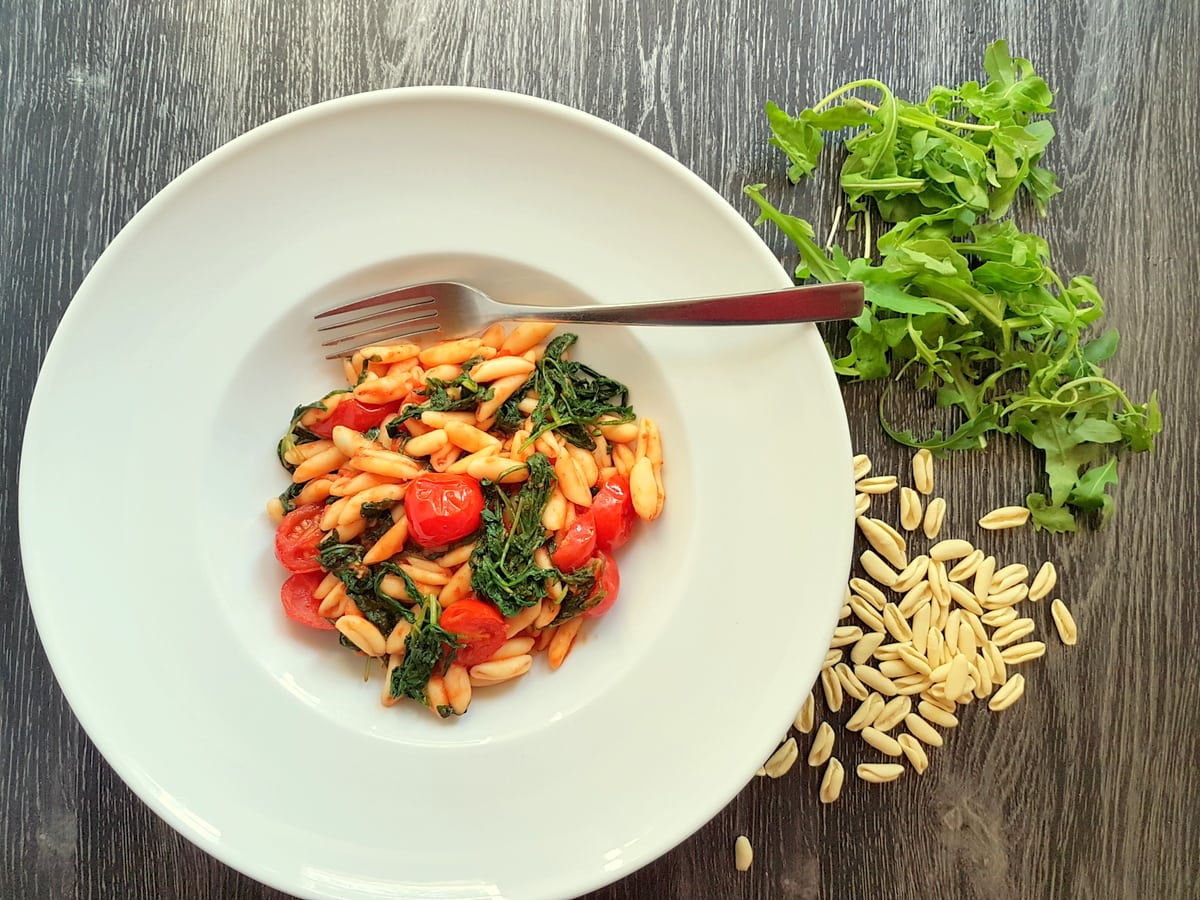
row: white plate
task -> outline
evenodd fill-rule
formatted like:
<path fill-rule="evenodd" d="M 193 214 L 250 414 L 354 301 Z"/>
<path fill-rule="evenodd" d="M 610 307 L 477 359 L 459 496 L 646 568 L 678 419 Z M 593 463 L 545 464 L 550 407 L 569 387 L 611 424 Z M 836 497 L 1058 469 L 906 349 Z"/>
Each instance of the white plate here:
<path fill-rule="evenodd" d="M 667 512 L 622 551 L 622 598 L 555 674 L 540 664 L 520 683 L 477 697 L 467 717 L 446 723 L 413 706 L 379 707 L 379 679 L 362 684 L 362 665 L 328 637 L 290 625 L 277 606 L 283 572 L 274 561 L 264 503 L 286 483 L 273 449 L 292 407 L 336 384 L 339 367 L 321 361 L 307 316 L 322 306 L 414 280 L 455 277 L 507 298 L 556 302 L 636 300 L 784 286 L 789 279 L 746 221 L 702 181 L 647 143 L 581 112 L 522 96 L 465 88 L 411 88 L 355 96 L 309 108 L 258 128 L 200 161 L 141 210 L 96 263 L 66 314 L 47 356 L 29 414 L 19 487 L 24 568 L 41 637 L 68 700 L 96 745 L 130 787 L 174 828 L 219 859 L 268 884 L 306 897 L 566 897 L 612 882 L 654 859 L 698 829 L 737 793 L 773 748 L 817 673 L 839 605 L 851 547 L 850 443 L 840 397 L 817 332 L 810 326 L 728 329 L 606 329 L 584 331 L 577 355 L 630 384 L 637 410 L 660 421 L 667 458 Z"/>

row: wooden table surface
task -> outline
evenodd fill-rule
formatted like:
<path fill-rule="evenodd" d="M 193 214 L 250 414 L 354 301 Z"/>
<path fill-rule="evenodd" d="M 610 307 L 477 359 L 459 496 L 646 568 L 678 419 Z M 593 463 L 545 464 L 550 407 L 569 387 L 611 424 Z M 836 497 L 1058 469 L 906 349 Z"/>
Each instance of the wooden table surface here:
<path fill-rule="evenodd" d="M 995 2 L 814 0 L 516 0 L 486 4 L 457 0 L 276 0 L 254 3 L 189 0 L 0 0 L 0 348 L 3 395 L 13 400 L 0 431 L 4 486 L 0 499 L 0 579 L 8 600 L 0 635 L 0 898 L 273 898 L 282 896 L 210 858 L 172 831 L 127 789 L 95 751 L 64 701 L 39 643 L 22 580 L 16 516 L 20 438 L 40 362 L 74 290 L 117 231 L 167 182 L 205 154 L 257 124 L 317 101 L 383 86 L 448 83 L 511 89 L 561 101 L 615 122 L 676 156 L 750 216 L 741 186 L 763 180 L 782 188 L 780 158 L 765 144 L 764 100 L 799 109 L 849 78 L 875 75 L 908 95 L 977 75 L 986 43 L 1007 36 L 1014 54 L 1030 57 L 1057 92 L 1057 139 L 1047 157 L 1065 189 L 1040 228 L 1052 243 L 1060 272 L 1094 274 L 1124 345 L 1108 370 L 1139 399 L 1158 387 L 1167 424 L 1155 453 L 1123 459 L 1116 518 L 1106 529 L 1059 537 L 1025 532 L 989 539 L 1007 559 L 1058 562 L 1062 595 L 1075 610 L 1082 638 L 1073 650 L 1056 642 L 1045 607 L 1034 612 L 1050 651 L 1025 669 L 1029 685 L 1022 703 L 999 715 L 972 708 L 923 776 L 877 787 L 850 778 L 837 805 L 817 804 L 817 771 L 801 764 L 780 780 L 757 779 L 695 836 L 658 861 L 594 896 L 603 898 L 784 897 L 1196 897 L 1200 888 L 1200 724 L 1196 428 L 1200 418 L 1200 380 L 1195 363 L 1200 259 L 1194 225 L 1200 194 L 1200 6 L 1193 0 L 999 0 Z M 1037 464 L 1022 448 L 1003 444 L 939 464 L 938 479 L 962 535 L 977 540 L 973 518 L 996 503 L 1020 500 Z M 844 394 L 855 444 L 885 470 L 900 471 L 908 458 L 876 426 L 874 389 L 847 385 Z M 833 193 L 808 190 L 795 206 L 826 224 Z M 62 514 L 74 539 L 86 540 L 94 511 L 83 504 Z M 735 872 L 732 847 L 741 832 L 756 846 L 752 870 Z M 788 265 L 795 262 L 776 235 L 763 233 Z M 850 744 L 838 748 L 848 765 L 865 755 Z M 64 422 L 63 439 L 87 442 Z"/>

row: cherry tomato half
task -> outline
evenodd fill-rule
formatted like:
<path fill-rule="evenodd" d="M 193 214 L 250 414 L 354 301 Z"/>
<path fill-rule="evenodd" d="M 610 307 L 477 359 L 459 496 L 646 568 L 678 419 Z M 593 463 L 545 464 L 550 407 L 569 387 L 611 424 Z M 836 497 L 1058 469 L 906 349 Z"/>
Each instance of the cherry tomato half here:
<path fill-rule="evenodd" d="M 464 598 L 447 607 L 442 613 L 438 624 L 443 628 L 456 634 L 460 643 L 466 645 L 458 649 L 455 661 L 467 667 L 479 664 L 489 659 L 506 640 L 506 623 L 502 614 L 491 604 L 472 598 Z"/>
<path fill-rule="evenodd" d="M 330 438 L 335 426 L 342 425 L 359 432 L 364 432 L 381 424 L 385 418 L 399 411 L 402 403 L 396 402 L 379 405 L 365 403 L 355 398 L 348 398 L 341 401 L 326 418 L 308 427 L 311 432 L 323 438 Z"/>
<path fill-rule="evenodd" d="M 590 510 L 585 510 L 576 516 L 572 523 L 559 534 L 551 559 L 554 565 L 563 572 L 572 572 L 584 565 L 594 555 L 597 539 L 596 519 Z"/>
<path fill-rule="evenodd" d="M 612 556 L 602 551 L 598 554 L 602 566 L 591 596 L 592 598 L 603 593 L 600 602 L 584 611 L 583 615 L 590 617 L 599 617 L 608 611 L 616 601 L 619 592 L 620 582 L 619 570 L 615 561 Z"/>
<path fill-rule="evenodd" d="M 281 588 L 281 602 L 287 616 L 294 621 L 309 627 L 322 630 L 334 630 L 334 625 L 319 614 L 320 600 L 314 597 L 314 592 L 323 580 L 324 576 L 320 573 L 303 573 L 293 575 L 286 579 Z"/>
<path fill-rule="evenodd" d="M 443 473 L 422 474 L 411 482 L 404 499 L 410 537 L 423 548 L 443 546 L 470 535 L 480 527 L 484 499 L 478 480 L 466 475 Z"/>
<path fill-rule="evenodd" d="M 603 481 L 593 499 L 591 510 L 594 515 L 597 533 L 597 545 L 601 550 L 610 551 L 616 550 L 629 539 L 637 520 L 633 506 L 628 478 L 624 475 L 614 474 Z"/>
<path fill-rule="evenodd" d="M 321 504 L 306 504 L 297 507 L 286 515 L 278 527 L 275 538 L 275 553 L 280 563 L 292 573 L 307 573 L 322 571 L 317 556 L 317 547 L 324 535 L 320 528 L 325 506 Z"/>

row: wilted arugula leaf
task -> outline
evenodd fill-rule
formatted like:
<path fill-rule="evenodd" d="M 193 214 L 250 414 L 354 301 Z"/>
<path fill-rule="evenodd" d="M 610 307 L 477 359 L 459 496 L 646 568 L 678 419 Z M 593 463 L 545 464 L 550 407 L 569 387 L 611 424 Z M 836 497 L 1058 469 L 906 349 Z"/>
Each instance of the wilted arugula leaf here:
<path fill-rule="evenodd" d="M 440 616 L 440 606 L 435 599 L 428 598 L 426 603 L 422 605 L 405 643 L 405 653 L 402 663 L 392 670 L 388 686 L 390 698 L 408 697 L 425 705 L 429 704 L 425 689 L 427 683 L 440 664 L 446 670 L 453 660 L 454 652 L 459 646 L 456 635 L 447 631 L 438 624 Z M 440 707 L 437 711 L 445 717 Z"/>
<path fill-rule="evenodd" d="M 321 400 L 298 406 L 294 409 L 287 431 L 277 444 L 277 455 L 282 466 L 290 472 L 295 470 L 296 466 L 288 462 L 285 458 L 286 453 L 298 445 L 318 440 L 318 436 L 299 423 L 302 418 L 307 412 L 314 410 L 324 411 L 328 408 L 323 401 L 336 394 L 347 393 L 347 389 L 337 389 L 326 394 Z"/>
<path fill-rule="evenodd" d="M 569 443 L 586 450 L 593 450 L 596 445 L 593 435 L 595 425 L 602 417 L 616 423 L 632 422 L 636 416 L 628 402 L 628 389 L 626 385 L 593 369 L 582 362 L 567 359 L 567 352 L 578 339 L 576 334 L 564 333 L 551 340 L 519 395 L 530 389 L 539 399 L 529 416 L 533 430 L 527 442 L 533 442 L 543 433 L 552 429 Z"/>
<path fill-rule="evenodd" d="M 494 603 L 506 617 L 514 616 L 524 608 L 533 605 L 546 595 L 546 581 L 556 571 L 540 568 L 533 555 L 547 540 L 540 518 L 556 483 L 553 467 L 544 454 L 534 453 L 528 459 L 529 477 L 511 496 L 502 486 L 489 482 L 483 484 L 486 504 L 483 513 L 483 531 L 471 555 L 471 586 L 476 595 Z"/>
<path fill-rule="evenodd" d="M 305 486 L 303 484 L 292 483 L 278 496 L 284 513 L 288 513 L 295 509 L 296 505 L 296 499 Z"/>
<path fill-rule="evenodd" d="M 395 438 L 407 435 L 402 423 L 413 418 L 419 418 L 423 412 L 430 411 L 446 412 L 450 411 L 473 410 L 482 402 L 492 398 L 493 388 L 489 385 L 481 385 L 473 380 L 468 373 L 483 357 L 477 357 L 463 361 L 461 374 L 449 381 L 429 377 L 420 391 L 426 398 L 420 403 L 408 405 L 397 415 L 390 418 L 386 430 L 389 437 Z"/>

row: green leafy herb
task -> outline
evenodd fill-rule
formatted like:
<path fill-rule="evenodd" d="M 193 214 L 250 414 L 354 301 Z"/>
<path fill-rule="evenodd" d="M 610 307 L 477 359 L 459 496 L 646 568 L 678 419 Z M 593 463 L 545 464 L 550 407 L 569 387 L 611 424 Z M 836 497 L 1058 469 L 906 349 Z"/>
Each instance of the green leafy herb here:
<path fill-rule="evenodd" d="M 417 418 L 425 411 L 449 411 L 472 410 L 493 396 L 493 389 L 489 386 L 480 385 L 467 374 L 483 357 L 476 357 L 463 362 L 461 374 L 449 382 L 436 378 L 428 378 L 422 392 L 427 399 L 419 405 L 410 405 L 388 421 L 387 434 L 393 438 L 408 434 L 401 426 L 409 419 Z"/>
<path fill-rule="evenodd" d="M 296 508 L 296 499 L 304 487 L 304 484 L 292 483 L 278 496 L 285 514 L 292 511 Z"/>
<path fill-rule="evenodd" d="M 355 598 L 373 593 L 373 572 L 363 561 L 365 550 L 359 543 L 338 543 L 336 530 L 329 533 L 318 546 L 318 561 L 326 572 L 334 574 L 342 581 L 351 597 Z"/>
<path fill-rule="evenodd" d="M 374 358 L 364 357 L 362 361 L 355 385 L 356 386 L 360 385 L 366 381 L 369 371 L 369 367 Z"/>
<path fill-rule="evenodd" d="M 318 560 L 324 568 L 342 581 L 348 595 L 366 618 L 385 635 L 389 634 L 401 618 L 412 619 L 413 613 L 398 601 L 382 592 L 380 584 L 384 575 L 400 572 L 407 581 L 408 577 L 393 564 L 386 562 L 370 567 L 363 562 L 365 547 L 357 543 L 338 543 L 336 532 L 331 532 L 318 547 Z M 422 599 L 419 593 L 414 593 L 414 603 Z M 344 646 L 355 649 L 353 645 L 342 641 Z"/>
<path fill-rule="evenodd" d="M 1012 204 L 1023 195 L 1042 216 L 1057 188 L 1054 175 L 1039 163 L 1055 132 L 1045 116 L 1053 112 L 1053 95 L 1028 60 L 1010 57 L 1005 42 L 997 40 L 985 53 L 986 82 L 934 88 L 922 104 L 899 99 L 885 84 L 869 79 L 850 82 L 793 117 L 771 102 L 765 107 L 773 144 L 786 154 L 793 183 L 815 172 L 828 134 L 851 128 L 840 179 L 849 213 L 846 233 L 862 234 L 863 255 L 854 258 L 831 241 L 822 248 L 809 222 L 782 212 L 763 195 L 764 184 L 744 188 L 760 209 L 759 222 L 772 221 L 800 253 L 797 279 L 864 282 L 867 304 L 846 335 L 846 348 L 832 360 L 838 375 L 852 379 L 906 378 L 932 393 L 937 409 L 956 411 L 959 424 L 947 434 L 931 426 L 923 437 L 889 423 L 883 396 L 879 415 L 885 431 L 898 442 L 939 452 L 985 447 L 991 433 L 1021 436 L 1044 454 L 1048 493 L 1030 492 L 1026 499 L 1035 527 L 1055 532 L 1075 530 L 1075 512 L 1096 512 L 1102 521 L 1111 515 L 1119 452 L 1151 450 L 1162 425 L 1155 393 L 1144 404 L 1133 403 L 1099 366 L 1116 352 L 1119 339 L 1115 328 L 1089 338 L 1087 329 L 1103 315 L 1103 301 L 1089 277 L 1061 278 L 1052 268 L 1046 240 L 1018 228 L 1011 217 Z M 857 94 L 864 90 L 876 95 L 872 103 Z"/>
<path fill-rule="evenodd" d="M 566 594 L 560 602 L 560 611 L 550 625 L 558 625 L 582 614 L 605 599 L 606 593 L 602 590 L 595 590 L 600 565 L 594 562 L 571 573 L 559 573 L 558 577 L 567 589 Z"/>
<path fill-rule="evenodd" d="M 602 417 L 610 417 L 614 423 L 634 421 L 634 411 L 628 403 L 628 388 L 622 383 L 602 374 L 582 363 L 565 359 L 566 352 L 579 339 L 575 333 L 563 333 L 551 341 L 523 390 L 516 393 L 523 397 L 528 389 L 535 391 L 540 399 L 530 416 L 533 426 L 530 442 L 547 431 L 554 430 L 575 446 L 590 450 L 596 446 L 591 431 Z"/>
<path fill-rule="evenodd" d="M 511 435 L 521 428 L 524 420 L 524 415 L 521 411 L 519 405 L 529 386 L 528 382 L 521 389 L 517 391 L 497 409 L 493 429 L 507 435 Z"/>
<path fill-rule="evenodd" d="M 419 609 L 406 642 L 403 662 L 392 671 L 388 687 L 391 698 L 408 697 L 428 706 L 425 686 L 439 664 L 444 662 L 443 671 L 448 668 L 453 659 L 455 649 L 459 646 L 456 635 L 443 629 L 438 623 L 441 610 L 437 600 L 431 597 Z M 444 717 L 448 714 L 439 707 L 437 711 Z"/>
<path fill-rule="evenodd" d="M 394 575 L 400 578 L 405 585 L 406 595 L 411 602 L 419 606 L 425 604 L 428 599 L 419 589 L 413 579 L 398 565 L 386 560 L 375 567 L 375 574 L 373 582 L 373 590 L 379 597 L 388 597 L 382 590 L 382 579 L 387 575 Z"/>
<path fill-rule="evenodd" d="M 364 502 L 361 507 L 362 515 L 366 520 L 378 519 L 382 517 L 389 516 L 395 503 L 392 499 L 375 502 Z"/>
<path fill-rule="evenodd" d="M 556 481 L 552 466 L 544 454 L 534 453 L 528 458 L 529 477 L 514 494 L 510 494 L 500 485 L 484 480 L 485 507 L 482 513 L 483 529 L 470 558 L 472 573 L 471 586 L 476 595 L 494 602 L 506 617 L 512 616 L 546 596 L 546 580 L 558 572 L 554 569 L 544 569 L 536 564 L 533 555 L 546 541 L 545 531 L 541 523 L 542 514 Z"/>
<path fill-rule="evenodd" d="M 338 389 L 328 393 L 319 401 L 299 406 L 293 411 L 292 417 L 286 432 L 277 445 L 277 455 L 282 466 L 290 472 L 295 470 L 296 466 L 287 462 L 284 455 L 292 449 L 301 444 L 319 440 L 319 436 L 315 434 L 300 424 L 300 420 L 308 411 L 313 410 L 325 411 L 327 407 L 323 401 L 336 394 L 349 392 L 345 389 Z"/>
<path fill-rule="evenodd" d="M 370 567 L 363 563 L 364 548 L 356 543 L 337 543 L 335 532 L 318 546 L 318 558 L 324 568 L 338 577 L 363 615 L 385 635 L 390 634 L 402 617 L 414 626 L 407 640 L 404 662 L 392 672 L 389 689 L 392 698 L 406 696 L 426 704 L 425 685 L 438 663 L 444 659 L 448 668 L 458 646 L 457 637 L 439 626 L 440 607 L 435 597 L 423 594 L 408 574 L 396 564 L 386 561 Z M 388 574 L 402 578 L 408 599 L 415 605 L 410 608 L 382 591 L 382 581 Z M 351 643 L 343 642 L 350 649 L 357 649 Z"/>

